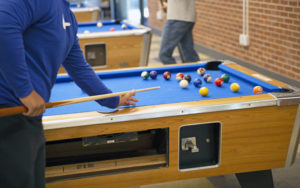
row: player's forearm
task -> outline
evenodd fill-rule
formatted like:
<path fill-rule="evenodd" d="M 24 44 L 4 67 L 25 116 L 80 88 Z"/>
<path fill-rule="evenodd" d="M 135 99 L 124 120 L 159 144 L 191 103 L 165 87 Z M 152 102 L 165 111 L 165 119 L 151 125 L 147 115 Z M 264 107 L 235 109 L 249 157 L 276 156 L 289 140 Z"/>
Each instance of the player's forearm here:
<path fill-rule="evenodd" d="M 71 77 L 81 89 L 82 89 L 89 95 L 97 95 L 111 93 L 112 91 L 106 87 L 99 77 L 95 74 L 94 70 L 86 62 L 84 59 L 78 43 L 76 42 L 73 47 L 67 59 L 63 64 L 68 73 Z M 106 106 L 110 108 L 116 108 L 119 103 L 119 97 L 115 97 L 106 99 L 96 101 L 104 106 Z"/>

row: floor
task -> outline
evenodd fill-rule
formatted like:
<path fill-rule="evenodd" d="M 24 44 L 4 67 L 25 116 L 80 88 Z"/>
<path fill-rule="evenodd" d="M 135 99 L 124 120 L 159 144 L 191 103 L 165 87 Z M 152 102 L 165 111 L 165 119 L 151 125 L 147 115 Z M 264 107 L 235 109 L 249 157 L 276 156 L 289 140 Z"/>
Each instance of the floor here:
<path fill-rule="evenodd" d="M 181 181 L 170 182 L 166 183 L 141 186 L 138 188 L 241 188 L 235 176 L 236 175 L 230 175 L 218 176 L 214 177 L 194 179 Z M 292 167 L 288 168 L 280 169 L 273 169 L 272 171 L 275 188 L 296 188 L 300 187 L 300 146 L 299 144 L 296 160 Z M 160 35 L 153 35 L 152 40 L 151 49 L 149 59 L 149 66 L 155 66 L 162 65 L 158 58 L 159 49 L 160 45 Z M 173 54 L 178 64 L 182 63 L 177 49 L 176 48 Z M 213 57 L 210 57 L 205 54 L 198 53 L 201 60 L 205 60 L 214 59 Z"/>

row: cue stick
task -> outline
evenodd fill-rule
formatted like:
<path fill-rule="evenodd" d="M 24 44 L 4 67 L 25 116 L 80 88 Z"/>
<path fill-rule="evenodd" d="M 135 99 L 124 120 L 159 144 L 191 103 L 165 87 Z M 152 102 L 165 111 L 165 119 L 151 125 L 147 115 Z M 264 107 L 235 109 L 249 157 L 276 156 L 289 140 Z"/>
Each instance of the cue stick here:
<path fill-rule="evenodd" d="M 57 107 L 67 105 L 85 102 L 102 99 L 114 97 L 123 95 L 132 91 L 122 91 L 124 92 L 120 92 L 105 94 L 92 96 L 77 98 L 64 100 L 52 102 L 45 103 L 46 110 L 48 108 L 50 108 Z M 18 106 L 14 107 L 0 108 L 0 117 L 12 115 L 14 115 L 26 112 L 27 110 L 25 106 Z M 155 87 L 140 89 L 134 90 L 136 93 L 139 92 L 147 91 L 161 88 L 158 86 L 156 87 Z"/>

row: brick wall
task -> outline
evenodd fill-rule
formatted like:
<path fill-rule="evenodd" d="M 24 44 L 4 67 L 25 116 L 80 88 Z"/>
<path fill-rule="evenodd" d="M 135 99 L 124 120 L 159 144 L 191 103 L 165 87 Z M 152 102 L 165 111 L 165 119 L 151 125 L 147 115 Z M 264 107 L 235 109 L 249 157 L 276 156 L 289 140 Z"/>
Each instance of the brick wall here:
<path fill-rule="evenodd" d="M 196 43 L 248 62 L 273 72 L 278 73 L 300 82 L 300 0 L 249 0 L 249 25 L 250 47 L 244 47 L 239 44 L 239 36 L 242 32 L 242 0 L 195 0 L 195 4 L 197 12 L 197 21 L 194 30 L 194 39 Z M 157 29 L 161 30 L 163 26 L 164 21 L 156 19 L 156 13 L 158 9 L 158 0 L 148 0 L 149 14 L 149 25 Z"/>

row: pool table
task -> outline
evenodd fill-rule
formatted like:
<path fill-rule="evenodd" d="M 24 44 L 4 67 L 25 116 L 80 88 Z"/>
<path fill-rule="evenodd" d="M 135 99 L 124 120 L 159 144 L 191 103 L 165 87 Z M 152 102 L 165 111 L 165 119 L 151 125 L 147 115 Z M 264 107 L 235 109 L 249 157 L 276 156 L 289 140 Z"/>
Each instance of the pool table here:
<path fill-rule="evenodd" d="M 143 67 L 118 70 L 101 71 L 97 73 L 104 83 L 115 92 L 158 86 L 162 88 L 135 94 L 139 101 L 136 106 L 111 109 L 99 106 L 95 101 L 48 109 L 43 118 L 43 124 L 47 141 L 47 165 L 46 169 L 47 187 L 103 187 L 128 187 L 172 181 L 229 174 L 236 174 L 242 186 L 250 183 L 244 179 L 250 177 L 262 177 L 266 180 L 262 182 L 251 181 L 257 186 L 263 186 L 267 183 L 270 188 L 273 184 L 271 169 L 289 167 L 293 164 L 297 150 L 300 127 L 300 90 L 289 85 L 268 77 L 230 61 L 210 61 L 159 67 Z M 59 75 L 52 91 L 51 101 L 87 96 L 84 92 L 73 83 L 67 75 Z M 199 94 L 199 89 L 191 83 L 184 89 L 180 87 L 175 77 L 178 72 L 191 75 L 192 79 L 199 78 L 203 81 L 202 86 L 209 88 L 209 94 L 204 97 Z M 225 73 L 230 74 L 229 82 L 217 87 L 213 82 L 207 83 L 196 73 L 199 67 L 206 67 L 206 73 L 212 74 L 213 80 Z M 140 75 L 142 71 L 150 71 L 155 70 L 159 73 L 156 79 L 143 80 Z M 264 93 L 254 94 L 252 88 L 257 85 L 264 87 Z M 237 83 L 241 86 L 239 92 L 232 92 L 229 85 L 233 83 Z M 162 75 L 165 71 L 169 71 L 172 75 L 170 80 L 165 80 Z"/>
<path fill-rule="evenodd" d="M 136 25 L 132 24 L 125 20 L 121 21 L 111 20 L 113 21 L 107 21 L 84 23 L 78 25 L 78 36 L 80 45 L 86 60 L 95 70 L 124 68 L 142 66 L 147 66 L 148 62 L 151 42 L 152 30 L 146 26 L 140 25 Z M 126 27 L 124 30 L 121 25 L 125 25 Z M 65 72 L 62 68 L 59 73 Z M 101 22 L 101 27 L 97 26 Z M 114 32 L 109 30 L 114 29 Z"/>
<path fill-rule="evenodd" d="M 98 21 L 100 17 L 100 11 L 99 7 L 92 5 L 90 5 L 86 3 L 72 3 L 71 2 L 70 7 L 76 18 L 78 23 L 91 22 Z"/>

